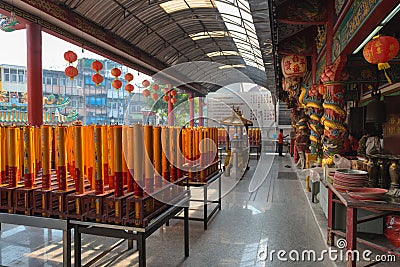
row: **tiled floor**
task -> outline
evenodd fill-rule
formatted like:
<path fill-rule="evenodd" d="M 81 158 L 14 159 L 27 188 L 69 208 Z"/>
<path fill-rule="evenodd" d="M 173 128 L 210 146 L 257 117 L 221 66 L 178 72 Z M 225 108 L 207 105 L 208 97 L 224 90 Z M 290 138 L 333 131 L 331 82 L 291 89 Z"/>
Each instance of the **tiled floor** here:
<path fill-rule="evenodd" d="M 279 261 L 275 251 L 281 250 L 290 251 L 314 250 L 318 253 L 327 247 L 316 223 L 300 182 L 291 172 L 295 172 L 289 156 L 281 157 L 263 154 L 256 171 L 257 160 L 251 160 L 251 168 L 239 182 L 223 176 L 223 194 L 222 209 L 209 224 L 208 230 L 204 231 L 202 222 L 190 221 L 190 256 L 185 259 L 183 249 L 183 222 L 179 220 L 172 220 L 169 227 L 164 226 L 147 239 L 147 266 L 334 266 L 327 260 L 320 262 L 291 262 Z M 62 235 L 60 231 L 2 224 L 0 247 L 0 265 L 5 266 L 62 266 Z M 138 266 L 138 253 L 127 249 L 126 241 L 93 265 L 98 266 Z M 82 264 L 86 263 L 117 241 L 117 239 L 95 237 L 83 235 Z M 217 189 L 214 184 L 209 190 L 210 198 L 215 197 Z M 273 257 L 272 261 L 264 256 L 272 253 Z M 193 192 L 194 196 L 202 192 Z"/>

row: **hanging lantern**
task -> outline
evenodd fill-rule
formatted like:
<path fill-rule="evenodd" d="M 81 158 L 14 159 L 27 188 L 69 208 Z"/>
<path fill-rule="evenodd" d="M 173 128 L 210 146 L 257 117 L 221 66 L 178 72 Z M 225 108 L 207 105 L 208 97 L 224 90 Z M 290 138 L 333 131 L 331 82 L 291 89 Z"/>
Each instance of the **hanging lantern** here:
<path fill-rule="evenodd" d="M 73 66 L 68 66 L 65 70 L 65 75 L 71 79 L 72 80 L 78 75 L 78 71 L 77 68 L 76 68 Z"/>
<path fill-rule="evenodd" d="M 388 61 L 395 57 L 399 50 L 399 43 L 397 39 L 393 37 L 389 36 L 375 36 L 372 40 L 367 43 L 363 49 L 363 54 L 366 61 L 372 64 L 377 64 L 379 70 L 384 70 L 387 79 L 389 83 L 392 83 L 389 77 L 386 72 L 386 69 L 390 68 Z"/>
<path fill-rule="evenodd" d="M 172 97 L 173 97 L 177 95 L 177 91 L 175 90 L 173 90 L 170 92 Z"/>
<path fill-rule="evenodd" d="M 74 52 L 70 50 L 64 53 L 64 59 L 71 64 L 72 63 L 76 61 L 77 59 L 77 54 Z"/>
<path fill-rule="evenodd" d="M 92 62 L 91 67 L 94 71 L 96 71 L 97 74 L 101 69 L 102 71 L 103 65 L 100 61 L 96 60 Z"/>
<path fill-rule="evenodd" d="M 121 70 L 117 68 L 113 68 L 111 71 L 112 76 L 114 76 L 116 78 L 120 76 L 121 74 Z"/>
<path fill-rule="evenodd" d="M 122 82 L 120 80 L 116 79 L 114 81 L 113 79 L 112 86 L 112 87 L 118 90 L 118 89 L 122 87 Z"/>
<path fill-rule="evenodd" d="M 170 100 L 170 97 L 167 95 L 164 95 L 163 99 L 166 103 L 167 102 Z"/>
<path fill-rule="evenodd" d="M 157 100 L 159 97 L 159 96 L 157 93 L 153 93 L 151 97 L 152 97 L 153 100 Z"/>
<path fill-rule="evenodd" d="M 126 73 L 124 76 L 125 80 L 129 82 L 128 83 L 133 80 L 134 76 L 130 73 Z"/>
<path fill-rule="evenodd" d="M 306 57 L 301 55 L 285 55 L 287 56 L 283 56 L 281 63 L 282 68 L 282 72 L 284 76 L 285 77 L 289 77 L 293 76 L 302 77 L 305 75 L 306 71 Z"/>
<path fill-rule="evenodd" d="M 92 75 L 92 80 L 96 85 L 97 86 L 102 83 L 104 78 L 103 77 L 103 76 L 98 73 L 96 73 Z"/>
<path fill-rule="evenodd" d="M 171 98 L 171 100 L 172 104 L 176 104 L 177 103 L 177 99 L 175 98 Z"/>
<path fill-rule="evenodd" d="M 134 86 L 131 84 L 126 84 L 125 87 L 125 91 L 129 92 L 130 93 L 134 90 Z"/>
<path fill-rule="evenodd" d="M 159 90 L 159 85 L 157 84 L 153 84 L 152 87 L 153 90 L 155 91 Z"/>
<path fill-rule="evenodd" d="M 148 87 L 150 84 L 151 83 L 147 80 L 143 80 L 142 83 L 142 84 L 144 87 Z"/>
<path fill-rule="evenodd" d="M 142 93 L 144 97 L 149 97 L 150 95 L 150 90 L 146 89 L 145 90 L 144 89 Z"/>

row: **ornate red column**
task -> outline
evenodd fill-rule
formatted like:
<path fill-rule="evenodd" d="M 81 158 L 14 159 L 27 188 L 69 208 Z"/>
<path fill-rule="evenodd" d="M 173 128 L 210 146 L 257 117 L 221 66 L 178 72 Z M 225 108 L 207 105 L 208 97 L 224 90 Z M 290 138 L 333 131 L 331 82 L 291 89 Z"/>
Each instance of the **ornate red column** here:
<path fill-rule="evenodd" d="M 28 105 L 28 125 L 39 126 L 43 124 L 42 82 L 42 39 L 41 26 L 33 23 L 26 24 L 27 40 L 27 83 Z"/>
<path fill-rule="evenodd" d="M 203 126 L 203 113 L 204 99 L 203 97 L 199 97 L 198 115 L 199 117 L 199 126 Z"/>
<path fill-rule="evenodd" d="M 188 102 L 189 100 L 189 105 L 190 121 L 190 126 L 194 127 L 194 102 L 193 93 L 190 93 L 189 95 Z"/>
<path fill-rule="evenodd" d="M 169 92 L 168 94 L 169 98 L 168 103 L 168 126 L 173 126 L 174 124 L 174 110 L 173 112 L 174 105 L 171 100 L 172 98 L 171 94 Z"/>
<path fill-rule="evenodd" d="M 324 85 L 324 103 L 322 104 L 324 109 L 324 114 L 320 122 L 324 125 L 324 136 L 323 145 L 324 155 L 323 164 L 333 165 L 333 155 L 341 153 L 343 146 L 343 135 L 347 129 L 344 126 L 344 122 L 346 118 L 346 113 L 344 109 L 345 104 L 344 99 L 344 85 L 343 80 L 345 80 L 342 70 L 346 59 L 344 56 L 340 56 L 333 65 L 329 65 L 325 67 L 324 71 L 321 75 L 321 80 Z"/>

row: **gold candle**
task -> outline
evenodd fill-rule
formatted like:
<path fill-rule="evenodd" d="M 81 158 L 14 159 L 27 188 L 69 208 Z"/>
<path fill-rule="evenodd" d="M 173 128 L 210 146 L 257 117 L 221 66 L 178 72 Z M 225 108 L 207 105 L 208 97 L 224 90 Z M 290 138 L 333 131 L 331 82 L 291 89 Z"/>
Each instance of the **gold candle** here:
<path fill-rule="evenodd" d="M 95 174 L 94 176 L 95 160 L 94 158 L 95 154 L 95 144 L 94 137 L 95 125 L 90 125 L 85 127 L 86 129 L 86 134 L 85 143 L 87 143 L 86 149 L 84 153 L 84 156 L 86 160 L 87 172 L 87 179 L 90 181 L 91 185 L 91 189 L 94 190 L 96 189 Z"/>
<path fill-rule="evenodd" d="M 153 161 L 155 172 L 155 180 L 154 184 L 156 190 L 161 188 L 162 186 L 162 176 L 161 178 L 162 170 L 162 157 L 161 136 L 161 127 L 159 126 L 154 126 L 153 129 Z"/>
<path fill-rule="evenodd" d="M 51 171 L 52 139 L 52 129 L 51 127 L 47 125 L 43 125 L 41 130 L 42 136 L 42 143 L 41 141 L 42 147 L 42 187 L 45 191 L 46 190 L 50 189 L 51 185 Z"/>
<path fill-rule="evenodd" d="M 170 139 L 169 134 L 169 128 L 167 127 L 162 127 L 161 132 L 162 153 L 162 176 L 164 180 L 169 181 L 170 181 L 170 170 L 169 155 L 170 151 L 169 144 Z"/>
<path fill-rule="evenodd" d="M 169 140 L 170 148 L 170 172 L 170 181 L 173 182 L 177 180 L 177 170 L 176 166 L 177 162 L 176 158 L 177 152 L 177 146 L 176 148 L 177 140 L 177 132 L 175 131 L 175 127 L 170 127 L 170 142 Z"/>
<path fill-rule="evenodd" d="M 145 187 L 147 192 L 153 192 L 154 188 L 154 176 L 153 155 L 153 127 L 150 125 L 145 125 L 144 127 L 143 125 L 144 140 L 145 148 L 144 161 L 145 169 L 144 167 Z"/>
<path fill-rule="evenodd" d="M 8 180 L 8 187 L 12 187 L 10 188 L 16 187 L 19 181 L 18 173 L 19 163 L 19 151 L 18 136 L 20 129 L 15 127 L 8 127 L 7 129 L 6 127 L 7 137 L 7 150 L 8 154 L 7 161 L 7 167 L 6 165 Z"/>
<path fill-rule="evenodd" d="M 94 153 L 95 163 L 95 175 L 94 173 L 95 181 L 95 193 L 96 195 L 105 193 L 104 192 L 104 179 L 103 158 L 103 136 L 102 126 L 96 126 L 94 130 L 94 139 L 95 149 Z"/>
<path fill-rule="evenodd" d="M 109 170 L 108 175 L 109 188 L 112 189 L 114 189 L 115 184 L 114 179 L 115 179 L 114 160 L 114 134 L 113 130 L 114 126 L 108 126 L 108 148 L 109 152 L 108 157 Z"/>
<path fill-rule="evenodd" d="M 76 190 L 76 194 L 82 194 L 85 192 L 84 185 L 84 174 L 83 141 L 83 126 L 79 125 L 75 126 L 73 126 L 74 130 L 74 145 L 75 165 L 76 179 L 75 184 Z"/>
<path fill-rule="evenodd" d="M 128 139 L 128 126 L 122 126 L 122 165 L 123 181 L 123 185 L 125 186 L 127 185 L 128 175 L 127 157 Z"/>
<path fill-rule="evenodd" d="M 67 184 L 67 153 L 66 142 L 67 136 L 66 138 L 67 128 L 64 126 L 59 126 L 56 128 L 57 138 L 56 146 L 57 148 L 57 171 L 58 189 L 61 190 L 66 190 L 68 185 Z"/>
<path fill-rule="evenodd" d="M 119 197 L 124 195 L 123 186 L 123 175 L 122 170 L 123 166 L 122 157 L 122 126 L 117 125 L 113 127 L 114 145 L 113 144 L 114 152 L 114 176 L 115 174 L 114 181 L 114 195 L 115 197 Z"/>
<path fill-rule="evenodd" d="M 134 172 L 134 129 L 131 125 L 128 129 L 127 135 L 127 151 L 124 152 L 127 154 L 127 165 L 128 169 L 127 186 L 127 191 L 129 192 L 133 192 L 134 190 L 134 176 L 133 178 Z"/>
<path fill-rule="evenodd" d="M 141 125 L 136 123 L 133 127 L 134 135 L 135 139 L 134 148 L 134 181 L 135 179 L 134 188 L 134 193 L 135 197 L 142 197 L 143 195 L 143 158 L 144 152 L 143 133 L 143 129 Z"/>
<path fill-rule="evenodd" d="M 24 187 L 27 188 L 31 188 L 34 186 L 35 182 L 35 154 L 34 131 L 34 127 L 32 126 L 24 126 L 23 129 L 23 134 L 24 154 L 23 152 L 24 158 Z"/>
<path fill-rule="evenodd" d="M 108 133 L 107 128 L 109 128 L 105 125 L 103 126 L 101 126 L 102 148 L 102 152 L 101 157 L 102 155 L 103 169 L 104 184 L 106 187 L 109 183 L 108 174 L 109 176 L 109 170 L 108 157 L 109 153 L 108 142 Z"/>
<path fill-rule="evenodd" d="M 176 132 L 177 140 L 176 144 L 177 150 L 176 159 L 177 177 L 178 179 L 182 177 L 183 175 L 182 170 L 183 164 L 182 139 L 182 128 L 178 127 L 176 127 Z"/>

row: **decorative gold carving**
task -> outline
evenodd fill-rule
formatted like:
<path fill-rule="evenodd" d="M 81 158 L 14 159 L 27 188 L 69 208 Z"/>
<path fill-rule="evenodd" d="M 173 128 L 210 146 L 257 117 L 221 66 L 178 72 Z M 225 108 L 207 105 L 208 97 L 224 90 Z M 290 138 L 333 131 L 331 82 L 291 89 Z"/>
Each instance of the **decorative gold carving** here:
<path fill-rule="evenodd" d="M 318 50 L 320 50 L 325 42 L 326 40 L 326 32 L 325 25 L 319 25 L 317 29 L 318 33 L 316 37 L 316 46 Z"/>

